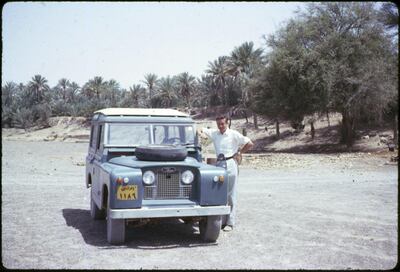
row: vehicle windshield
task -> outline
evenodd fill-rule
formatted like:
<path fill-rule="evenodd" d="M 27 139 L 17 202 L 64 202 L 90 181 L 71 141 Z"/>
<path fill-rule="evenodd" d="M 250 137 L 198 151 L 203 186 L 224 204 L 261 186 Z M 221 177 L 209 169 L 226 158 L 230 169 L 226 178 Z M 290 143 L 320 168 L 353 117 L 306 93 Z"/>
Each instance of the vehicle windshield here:
<path fill-rule="evenodd" d="M 135 146 L 151 144 L 151 143 L 158 144 L 168 144 L 189 145 L 193 145 L 195 140 L 195 130 L 194 125 L 188 124 L 151 124 L 153 125 L 145 124 L 123 124 L 109 124 L 107 145 L 118 146 Z M 152 135 L 150 132 L 152 127 Z"/>
<path fill-rule="evenodd" d="M 110 124 L 108 131 L 108 144 L 118 146 L 134 146 L 150 144 L 150 130 L 149 125 L 145 124 Z"/>
<path fill-rule="evenodd" d="M 153 129 L 154 141 L 155 144 L 174 144 L 189 145 L 194 144 L 195 134 L 195 130 L 193 125 L 165 124 L 157 124 L 153 125 Z"/>

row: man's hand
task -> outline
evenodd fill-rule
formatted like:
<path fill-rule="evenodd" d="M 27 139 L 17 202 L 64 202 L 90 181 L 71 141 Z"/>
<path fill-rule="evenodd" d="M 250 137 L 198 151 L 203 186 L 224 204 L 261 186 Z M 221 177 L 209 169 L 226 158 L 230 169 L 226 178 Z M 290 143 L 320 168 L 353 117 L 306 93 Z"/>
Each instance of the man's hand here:
<path fill-rule="evenodd" d="M 236 161 L 238 165 L 240 165 L 242 161 L 242 155 L 240 151 L 239 151 L 233 156 L 235 157 L 233 157 L 235 161 Z"/>
<path fill-rule="evenodd" d="M 207 139 L 208 138 L 203 132 L 202 128 L 197 128 L 197 133 L 199 137 L 203 139 Z"/>
<path fill-rule="evenodd" d="M 254 145 L 252 141 L 249 142 L 240 149 L 239 150 L 234 156 L 234 158 L 238 164 L 239 165 L 241 164 L 242 160 L 242 153 L 246 152 L 247 151 L 253 147 Z"/>

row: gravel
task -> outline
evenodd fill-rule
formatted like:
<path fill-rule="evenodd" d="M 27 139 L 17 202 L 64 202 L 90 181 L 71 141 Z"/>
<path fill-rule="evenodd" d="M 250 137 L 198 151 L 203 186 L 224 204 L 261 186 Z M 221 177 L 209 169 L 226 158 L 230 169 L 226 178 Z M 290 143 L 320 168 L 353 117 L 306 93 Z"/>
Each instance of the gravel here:
<path fill-rule="evenodd" d="M 398 166 L 387 164 L 388 157 L 363 154 L 316 155 L 306 154 L 272 154 L 246 155 L 240 170 L 238 189 L 238 221 L 233 232 L 221 232 L 217 243 L 205 243 L 200 240 L 197 226 L 187 225 L 172 219 L 155 224 L 128 228 L 126 245 L 120 246 L 110 246 L 106 240 L 106 225 L 104 221 L 94 221 L 90 218 L 89 205 L 89 191 L 85 186 L 85 169 L 84 164 L 88 143 L 6 141 L 2 140 L 2 263 L 6 268 L 17 269 L 224 269 L 391 269 L 397 264 L 398 232 L 397 214 L 398 210 Z"/>

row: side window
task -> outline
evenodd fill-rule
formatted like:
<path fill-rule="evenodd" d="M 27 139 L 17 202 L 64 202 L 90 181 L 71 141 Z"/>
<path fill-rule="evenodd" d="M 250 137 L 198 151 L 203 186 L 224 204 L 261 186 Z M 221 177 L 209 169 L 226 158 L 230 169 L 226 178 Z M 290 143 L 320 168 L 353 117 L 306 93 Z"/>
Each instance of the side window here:
<path fill-rule="evenodd" d="M 98 135 L 97 141 L 97 145 L 96 149 L 97 151 L 100 147 L 100 145 L 103 140 L 103 125 L 100 125 L 99 127 L 97 137 Z"/>
<path fill-rule="evenodd" d="M 93 141 L 94 135 L 94 125 L 91 125 L 90 138 L 90 147 L 93 147 L 94 145 Z"/>

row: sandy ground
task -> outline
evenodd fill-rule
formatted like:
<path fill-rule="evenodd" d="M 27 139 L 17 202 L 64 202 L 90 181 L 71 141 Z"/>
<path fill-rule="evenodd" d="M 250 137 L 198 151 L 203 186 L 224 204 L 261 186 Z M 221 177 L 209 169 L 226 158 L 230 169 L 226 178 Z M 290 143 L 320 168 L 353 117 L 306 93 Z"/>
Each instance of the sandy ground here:
<path fill-rule="evenodd" d="M 390 154 L 351 153 L 334 155 L 286 154 L 273 154 L 247 155 L 240 170 L 238 189 L 238 221 L 233 233 L 221 232 L 217 243 L 205 243 L 200 240 L 198 228 L 171 219 L 152 226 L 129 227 L 127 231 L 127 243 L 122 246 L 111 246 L 106 243 L 106 222 L 91 220 L 89 210 L 89 190 L 85 188 L 84 171 L 84 162 L 88 146 L 84 143 L 50 141 L 46 142 L 10 141 L 2 138 L 2 263 L 6 268 L 21 269 L 251 269 L 392 269 L 398 262 L 398 175 L 397 164 L 388 163 Z"/>

